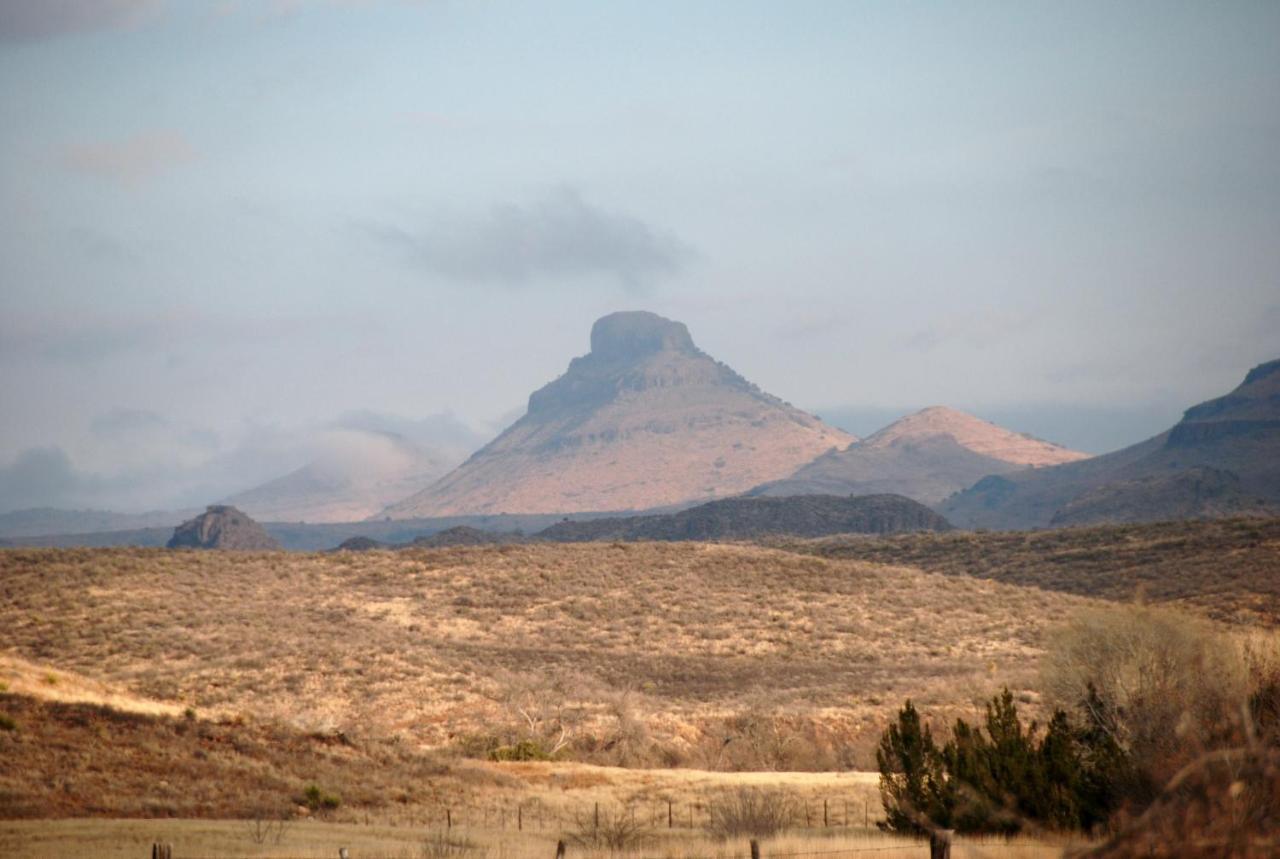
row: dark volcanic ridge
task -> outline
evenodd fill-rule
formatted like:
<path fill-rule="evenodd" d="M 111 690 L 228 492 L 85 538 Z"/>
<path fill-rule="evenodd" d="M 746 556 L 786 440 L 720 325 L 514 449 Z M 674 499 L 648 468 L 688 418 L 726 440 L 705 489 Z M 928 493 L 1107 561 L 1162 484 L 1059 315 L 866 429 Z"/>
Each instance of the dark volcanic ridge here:
<path fill-rule="evenodd" d="M 528 537 L 522 532 L 495 532 L 461 526 L 399 544 L 386 544 L 364 537 L 351 538 L 339 546 L 338 550 L 408 549 L 541 542 L 631 541 L 635 540 L 688 541 L 747 540 L 765 537 L 805 538 L 846 534 L 892 534 L 925 531 L 948 531 L 951 527 L 944 518 L 925 506 L 901 496 L 885 495 L 846 497 L 811 495 L 779 497 L 738 497 L 710 502 L 671 513 L 589 519 L 578 521 L 566 519 Z"/>
<path fill-rule="evenodd" d="M 923 531 L 944 531 L 952 529 L 947 520 L 922 504 L 899 495 L 875 495 L 844 497 L 825 495 L 779 497 L 738 497 L 710 502 L 671 514 L 597 519 L 583 522 L 567 521 L 549 527 L 535 536 L 539 539 L 561 542 L 624 540 L 696 541 L 705 540 L 746 540 L 774 536 L 815 537 L 843 534 L 887 534 Z"/>

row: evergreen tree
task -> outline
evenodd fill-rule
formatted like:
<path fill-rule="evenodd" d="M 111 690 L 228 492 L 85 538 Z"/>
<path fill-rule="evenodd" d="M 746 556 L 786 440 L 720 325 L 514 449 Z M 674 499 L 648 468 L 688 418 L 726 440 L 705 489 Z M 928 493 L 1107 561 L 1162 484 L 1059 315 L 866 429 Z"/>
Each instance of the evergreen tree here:
<path fill-rule="evenodd" d="M 881 738 L 876 754 L 877 764 L 880 774 L 880 792 L 887 819 L 877 824 L 880 828 L 898 832 L 925 833 L 929 824 L 947 826 L 952 813 L 946 795 L 941 757 L 927 724 L 923 724 L 912 702 L 908 700 L 900 711 L 896 722 L 891 724 Z"/>
<path fill-rule="evenodd" d="M 1086 702 L 1085 712 L 1096 714 L 1081 728 L 1074 727 L 1064 711 L 1055 711 L 1042 737 L 1035 722 L 1024 728 L 1008 688 L 988 702 L 982 727 L 974 727 L 958 719 L 947 742 L 940 750 L 909 700 L 882 737 L 877 754 L 886 819 L 881 828 L 918 834 L 934 827 L 953 828 L 961 832 L 1014 834 L 1030 823 L 1049 829 L 1091 829 L 1107 821 L 1131 789 L 1135 770 L 1105 725 L 1106 715 L 1096 700 Z"/>

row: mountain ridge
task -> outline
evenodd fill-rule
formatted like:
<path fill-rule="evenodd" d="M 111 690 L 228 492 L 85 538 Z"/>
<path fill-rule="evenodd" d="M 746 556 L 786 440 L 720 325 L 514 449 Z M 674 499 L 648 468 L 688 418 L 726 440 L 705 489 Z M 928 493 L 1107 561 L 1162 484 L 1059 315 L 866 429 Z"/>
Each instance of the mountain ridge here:
<path fill-rule="evenodd" d="M 835 494 L 900 494 L 926 504 L 937 504 L 987 475 L 1086 459 L 1088 455 L 1002 427 L 947 406 L 932 406 L 905 416 L 844 449 L 825 453 L 784 479 L 755 487 L 747 494 L 767 496 L 800 495 L 817 492 Z"/>
<path fill-rule="evenodd" d="M 1235 515 L 1239 512 L 1280 508 L 1280 362 L 1279 358 L 1253 367 L 1233 391 L 1188 408 L 1179 422 L 1165 432 L 1121 450 L 1087 460 L 1010 475 L 991 475 L 945 501 L 938 509 L 960 528 L 1030 529 L 1074 521 L 1150 522 L 1172 508 L 1182 517 Z M 1205 472 L 1178 480 L 1175 475 L 1206 468 Z M 1165 496 L 1152 489 L 1165 485 Z M 1179 494 L 1178 500 L 1168 497 L 1169 490 Z M 1105 509 L 1106 519 L 1096 518 Z"/>

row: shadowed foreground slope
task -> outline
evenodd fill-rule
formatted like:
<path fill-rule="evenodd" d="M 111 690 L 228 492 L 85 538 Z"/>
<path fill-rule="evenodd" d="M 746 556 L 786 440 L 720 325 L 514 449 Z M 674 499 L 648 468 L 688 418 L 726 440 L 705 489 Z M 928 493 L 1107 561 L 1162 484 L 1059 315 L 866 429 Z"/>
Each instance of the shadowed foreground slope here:
<path fill-rule="evenodd" d="M 1118 601 L 1142 600 L 1179 605 L 1222 621 L 1280 626 L 1280 518 L 1243 519 L 1100 526 L 1032 532 L 917 534 L 874 539 L 839 537 L 810 541 L 775 541 L 777 546 L 821 556 L 908 566 L 952 576 L 980 578 Z"/>

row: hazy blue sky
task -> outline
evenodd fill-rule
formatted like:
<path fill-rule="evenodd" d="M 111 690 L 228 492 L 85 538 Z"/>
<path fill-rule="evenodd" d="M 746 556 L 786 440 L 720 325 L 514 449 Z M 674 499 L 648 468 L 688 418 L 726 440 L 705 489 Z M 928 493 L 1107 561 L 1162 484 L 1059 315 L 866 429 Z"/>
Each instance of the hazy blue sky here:
<path fill-rule="evenodd" d="M 140 507 L 198 503 L 300 465 L 336 416 L 356 410 L 416 419 L 447 411 L 486 434 L 586 348 L 590 322 L 609 311 L 644 307 L 686 322 L 700 346 L 773 393 L 863 433 L 903 410 L 943 402 L 1097 452 L 1164 429 L 1185 406 L 1235 386 L 1249 366 L 1280 354 L 1280 3 L 431 2 L 178 2 L 174 0 L 0 0 L 0 509 L 42 504 Z"/>

